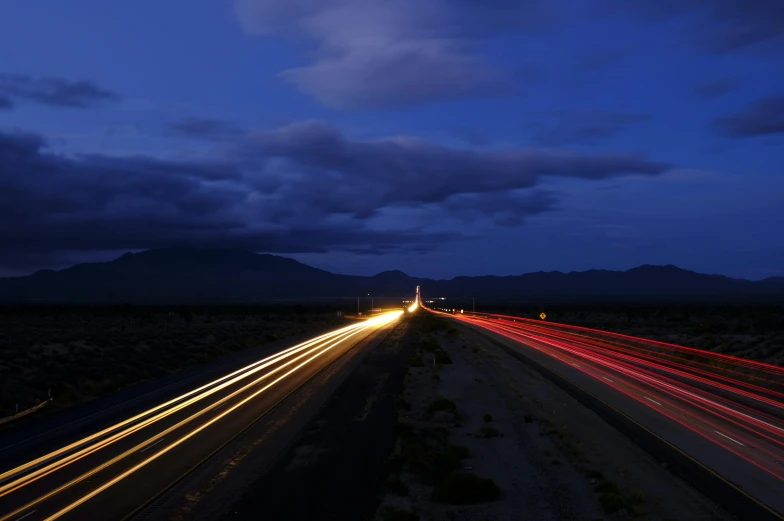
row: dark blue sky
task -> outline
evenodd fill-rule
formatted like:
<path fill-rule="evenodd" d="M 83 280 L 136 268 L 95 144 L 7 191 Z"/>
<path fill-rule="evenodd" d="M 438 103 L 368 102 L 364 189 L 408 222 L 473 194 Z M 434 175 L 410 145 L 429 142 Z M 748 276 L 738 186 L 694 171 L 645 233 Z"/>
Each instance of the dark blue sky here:
<path fill-rule="evenodd" d="M 541 0 L 334 0 L 137 1 L 129 2 L 39 0 L 4 4 L 0 14 L 0 275 L 13 275 L 80 261 L 109 259 L 124 251 L 166 246 L 239 246 L 286 255 L 337 272 L 371 274 L 389 268 L 437 278 L 466 274 L 513 274 L 538 270 L 624 269 L 651 262 L 756 279 L 784 273 L 784 4 L 779 0 Z"/>

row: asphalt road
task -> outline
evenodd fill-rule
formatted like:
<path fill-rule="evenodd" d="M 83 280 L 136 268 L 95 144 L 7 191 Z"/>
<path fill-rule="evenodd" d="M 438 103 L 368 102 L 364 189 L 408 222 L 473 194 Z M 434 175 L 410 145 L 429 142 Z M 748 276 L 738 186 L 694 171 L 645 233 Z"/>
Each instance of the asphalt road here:
<path fill-rule="evenodd" d="M 418 339 L 418 328 L 409 321 L 395 325 L 393 330 L 364 355 L 357 367 L 353 368 L 331 397 L 259 479 L 252 484 L 222 517 L 199 514 L 199 520 L 254 521 L 265 519 L 278 521 L 345 520 L 370 520 L 378 507 L 385 477 L 384 463 L 394 449 L 397 435 L 397 409 L 408 367 L 407 360 Z"/>
<path fill-rule="evenodd" d="M 179 480 L 242 432 L 291 393 L 348 350 L 400 315 L 396 312 L 349 326 L 282 351 L 111 425 L 99 431 L 83 432 L 80 439 L 0 473 L 0 521 L 24 519 L 28 521 L 63 519 L 106 521 L 125 518 Z"/>
<path fill-rule="evenodd" d="M 782 369 L 760 365 L 755 373 L 753 364 L 729 378 L 726 365 L 723 372 L 694 361 L 694 357 L 684 359 L 687 363 L 678 363 L 678 350 L 627 349 L 617 338 L 599 339 L 549 326 L 494 316 L 473 317 L 457 315 L 461 321 L 568 380 L 687 454 L 775 512 L 784 513 L 784 406 L 779 397 Z"/>

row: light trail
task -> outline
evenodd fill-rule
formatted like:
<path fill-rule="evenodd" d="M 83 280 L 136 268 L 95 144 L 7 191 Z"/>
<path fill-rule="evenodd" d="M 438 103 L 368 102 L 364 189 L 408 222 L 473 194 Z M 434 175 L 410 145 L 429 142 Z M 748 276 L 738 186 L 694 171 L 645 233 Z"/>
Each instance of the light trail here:
<path fill-rule="evenodd" d="M 29 516 L 36 512 L 74 485 L 83 484 L 100 473 L 110 473 L 98 481 L 103 482 L 46 518 L 53 520 L 61 517 L 214 424 L 322 356 L 360 333 L 386 325 L 402 316 L 402 311 L 392 311 L 320 336 L 287 349 L 249 365 L 191 391 L 52 452 L 0 474 L 0 498 L 23 490 L 42 479 L 54 480 L 45 492 L 0 515 L 0 521 L 15 519 L 20 515 Z M 138 437 L 161 421 L 183 412 L 212 396 L 218 398 L 173 424 L 152 432 L 129 448 L 121 447 L 119 454 L 109 450 L 119 442 L 134 435 Z M 76 462 L 86 458 L 94 460 L 92 468 L 73 477 L 66 472 Z M 139 463 L 130 462 L 131 468 L 124 467 L 120 464 L 134 454 L 142 454 L 146 459 Z M 280 372 L 284 373 L 260 388 L 257 387 Z M 144 452 L 160 444 L 160 450 L 152 451 L 149 456 Z M 235 397 L 241 400 L 225 408 Z M 183 435 L 181 429 L 196 426 Z M 216 416 L 202 418 L 209 413 Z"/>
<path fill-rule="evenodd" d="M 232 375 L 240 374 L 232 379 L 221 378 L 199 388 L 206 391 L 187 400 L 177 403 L 180 398 L 194 394 L 188 393 L 117 424 L 98 433 L 85 438 L 0 475 L 0 480 L 6 480 L 27 470 L 34 470 L 22 478 L 10 482 L 0 487 L 0 497 L 16 490 L 37 478 L 46 475 L 113 443 L 216 393 L 280 361 L 309 348 L 317 350 L 321 343 L 335 338 L 341 339 L 355 331 L 370 326 L 365 322 L 328 334 L 290 348 L 232 373 Z M 134 425 L 133 421 L 146 416 L 161 409 L 165 410 Z M 105 437 L 97 435 L 115 431 L 128 424 L 132 426 Z M 43 462 L 55 460 L 47 466 L 41 466 Z M 98 440 L 95 444 L 88 444 L 94 440 Z M 80 448 L 75 452 L 70 452 L 75 448 Z M 164 406 L 175 404 L 166 409 Z M 199 414 L 207 412 L 207 408 Z M 213 385 L 219 382 L 223 382 L 218 385 Z"/>
<path fill-rule="evenodd" d="M 712 444 L 722 448 L 762 471 L 777 484 L 784 480 L 784 471 L 778 461 L 784 461 L 784 367 L 678 345 L 577 326 L 492 314 L 464 315 L 444 314 L 514 340 L 570 366 L 604 386 L 613 388 L 643 407 L 679 424 Z"/>
<path fill-rule="evenodd" d="M 0 484 L 12 476 L 78 448 L 83 445 L 100 438 L 127 425 L 149 416 L 160 410 L 165 409 L 189 397 L 209 389 L 238 375 L 241 375 L 230 382 L 233 383 L 249 375 L 253 371 L 262 369 L 281 359 L 324 340 L 331 338 L 364 326 L 367 323 L 359 323 L 328 333 L 284 350 L 240 369 L 191 391 L 118 423 L 57 450 L 8 471 L 0 473 Z M 205 394 L 203 393 L 197 396 L 196 401 L 206 398 L 211 393 Z M 0 498 L 5 488 L 0 487 Z"/>

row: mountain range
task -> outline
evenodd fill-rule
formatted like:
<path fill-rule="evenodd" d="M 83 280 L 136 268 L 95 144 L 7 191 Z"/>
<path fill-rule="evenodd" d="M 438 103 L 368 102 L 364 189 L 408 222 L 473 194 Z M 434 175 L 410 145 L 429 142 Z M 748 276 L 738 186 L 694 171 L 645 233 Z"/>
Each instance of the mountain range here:
<path fill-rule="evenodd" d="M 527 302 L 646 301 L 784 302 L 784 276 L 755 281 L 697 273 L 670 265 L 662 266 L 645 265 L 625 271 L 595 270 L 565 273 L 557 271 L 528 273 L 514 276 L 460 276 L 446 281 L 412 277 L 400 271 L 386 271 L 373 276 L 341 275 L 315 268 L 286 257 L 240 250 L 192 249 L 157 249 L 125 254 L 112 261 L 80 264 L 61 270 L 41 270 L 29 276 L 0 279 L 0 302 L 8 304 L 28 302 L 77 303 L 119 303 L 257 302 L 278 299 L 332 298 L 366 296 L 404 297 L 413 295 L 415 286 L 421 285 L 423 297 L 472 297 L 486 301 Z"/>

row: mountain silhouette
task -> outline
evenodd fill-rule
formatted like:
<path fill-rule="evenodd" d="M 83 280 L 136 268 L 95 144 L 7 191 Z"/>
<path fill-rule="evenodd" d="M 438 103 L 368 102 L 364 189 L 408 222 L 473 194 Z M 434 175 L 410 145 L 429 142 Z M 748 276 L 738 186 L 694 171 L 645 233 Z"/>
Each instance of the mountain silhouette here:
<path fill-rule="evenodd" d="M 529 273 L 515 276 L 461 276 L 446 281 L 412 277 L 400 271 L 386 271 L 371 277 L 334 274 L 285 257 L 239 250 L 181 248 L 150 250 L 138 253 L 127 253 L 110 262 L 80 264 L 61 270 L 42 270 L 30 276 L 0 279 L 0 303 L 42 302 L 65 303 L 116 303 L 252 302 L 273 299 L 332 298 L 360 296 L 410 297 L 419 284 L 425 297 L 458 297 L 488 300 L 525 302 L 540 301 L 642 301 L 647 300 L 754 301 L 779 302 L 784 300 L 784 277 L 774 277 L 760 281 L 751 281 L 723 276 L 702 274 L 669 265 L 661 266 L 645 265 L 625 271 L 597 270 L 564 273 L 558 271 Z"/>

